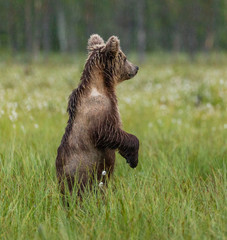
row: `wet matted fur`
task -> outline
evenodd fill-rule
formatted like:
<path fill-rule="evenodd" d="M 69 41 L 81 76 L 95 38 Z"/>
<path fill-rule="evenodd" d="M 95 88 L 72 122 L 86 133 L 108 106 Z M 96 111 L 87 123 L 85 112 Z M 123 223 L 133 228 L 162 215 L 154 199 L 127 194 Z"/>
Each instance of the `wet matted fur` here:
<path fill-rule="evenodd" d="M 57 152 L 56 164 L 57 176 L 62 194 L 65 194 L 65 180 L 71 194 L 76 180 L 82 190 L 87 184 L 92 182 L 92 178 L 101 179 L 103 169 L 107 171 L 108 177 L 113 173 L 115 161 L 115 152 L 117 149 L 133 169 L 138 165 L 138 159 L 139 141 L 137 137 L 122 130 L 115 89 L 117 84 L 123 81 L 134 77 L 138 71 L 138 67 L 129 62 L 120 47 L 120 43 L 118 38 L 113 36 L 105 43 L 99 35 L 93 33 L 88 41 L 88 56 L 81 78 L 79 86 L 70 94 L 67 111 L 69 115 L 69 119 L 60 145 Z"/>

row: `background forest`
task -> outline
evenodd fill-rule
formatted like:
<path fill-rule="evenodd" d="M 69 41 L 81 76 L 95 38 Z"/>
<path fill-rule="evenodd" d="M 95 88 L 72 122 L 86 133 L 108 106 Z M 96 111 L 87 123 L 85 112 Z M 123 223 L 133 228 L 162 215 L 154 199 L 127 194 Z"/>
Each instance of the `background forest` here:
<path fill-rule="evenodd" d="M 0 48 L 18 52 L 26 51 L 33 54 L 37 54 L 41 51 L 47 53 L 51 51 L 70 52 L 81 52 L 86 47 L 87 39 L 91 33 L 99 33 L 105 40 L 111 35 L 117 35 L 121 40 L 123 49 L 127 51 L 138 51 L 142 57 L 145 51 L 162 50 L 186 51 L 192 54 L 196 51 L 223 50 L 227 50 L 227 0 L 198 0 L 194 1 L 188 0 L 126 0 L 128 1 L 116 0 L 109 1 L 103 0 L 95 1 L 83 0 L 0 0 Z"/>

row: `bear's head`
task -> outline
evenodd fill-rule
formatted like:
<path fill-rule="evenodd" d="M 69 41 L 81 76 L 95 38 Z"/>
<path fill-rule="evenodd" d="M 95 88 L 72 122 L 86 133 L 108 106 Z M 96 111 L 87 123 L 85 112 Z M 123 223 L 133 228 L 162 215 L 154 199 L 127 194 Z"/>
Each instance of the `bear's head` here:
<path fill-rule="evenodd" d="M 127 58 L 120 48 L 120 43 L 119 39 L 115 36 L 110 37 L 105 44 L 104 41 L 98 34 L 94 34 L 89 37 L 88 43 L 88 50 L 89 54 L 88 61 L 90 58 L 94 65 L 100 69 L 104 74 L 104 78 L 113 80 L 117 83 L 133 78 L 137 73 L 139 68 L 127 60 Z"/>

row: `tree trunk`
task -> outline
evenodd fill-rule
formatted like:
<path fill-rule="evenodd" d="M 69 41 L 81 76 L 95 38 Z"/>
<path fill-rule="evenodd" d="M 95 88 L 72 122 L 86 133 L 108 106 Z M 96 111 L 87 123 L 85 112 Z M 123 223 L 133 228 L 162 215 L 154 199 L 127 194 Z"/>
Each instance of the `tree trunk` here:
<path fill-rule="evenodd" d="M 74 52 L 76 51 L 76 47 L 77 43 L 76 39 L 75 26 L 74 21 L 70 22 L 69 26 L 69 30 L 68 37 L 69 35 L 68 47 L 70 51 L 70 52 Z"/>
<path fill-rule="evenodd" d="M 77 48 L 76 30 L 76 29 L 78 26 L 77 18 L 80 13 L 78 11 L 78 3 L 71 2 L 70 6 L 69 4 L 67 10 L 68 14 L 66 15 L 68 16 L 67 20 L 68 24 L 68 50 L 71 52 L 75 52 Z"/>
<path fill-rule="evenodd" d="M 25 3 L 25 34 L 26 50 L 29 53 L 33 52 L 32 51 L 32 42 L 33 38 L 32 27 L 32 7 L 31 2 L 30 0 L 26 0 Z"/>
<path fill-rule="evenodd" d="M 15 18 L 14 11 L 15 13 L 13 6 L 10 4 L 9 12 L 8 17 L 8 26 L 9 40 L 10 46 L 14 53 L 15 52 L 18 50 L 16 35 L 17 37 L 17 31 Z"/>
<path fill-rule="evenodd" d="M 50 0 L 44 0 L 43 7 L 43 24 L 42 22 L 43 28 L 43 36 L 42 41 L 44 53 L 47 54 L 49 53 L 51 45 L 50 40 L 50 17 L 52 12 L 51 11 L 50 4 Z"/>
<path fill-rule="evenodd" d="M 33 57 L 35 57 L 36 58 L 40 51 L 41 39 L 41 29 L 40 24 L 41 26 L 42 12 L 42 4 L 41 0 L 36 0 L 35 3 L 34 9 L 35 11 L 35 15 L 34 30 L 33 47 Z"/>
<path fill-rule="evenodd" d="M 57 3 L 57 23 L 58 35 L 58 39 L 61 53 L 62 52 L 66 52 L 68 48 L 67 34 L 66 27 L 66 21 L 65 14 L 61 1 L 62 0 L 58 0 Z"/>
<path fill-rule="evenodd" d="M 179 52 L 181 48 L 181 36 L 179 30 L 177 29 L 173 35 L 173 49 L 175 52 Z"/>
<path fill-rule="evenodd" d="M 85 16 L 86 24 L 87 32 L 87 36 L 92 35 L 90 34 L 94 33 L 93 31 L 95 22 L 94 13 L 93 15 L 94 8 L 93 10 L 94 5 L 91 0 L 86 0 L 85 3 Z"/>
<path fill-rule="evenodd" d="M 146 34 L 144 21 L 145 9 L 145 0 L 139 0 L 141 1 L 137 1 L 137 23 L 138 21 L 137 30 L 137 43 L 139 55 L 139 59 L 141 62 L 144 61 L 145 57 L 146 41 Z"/>

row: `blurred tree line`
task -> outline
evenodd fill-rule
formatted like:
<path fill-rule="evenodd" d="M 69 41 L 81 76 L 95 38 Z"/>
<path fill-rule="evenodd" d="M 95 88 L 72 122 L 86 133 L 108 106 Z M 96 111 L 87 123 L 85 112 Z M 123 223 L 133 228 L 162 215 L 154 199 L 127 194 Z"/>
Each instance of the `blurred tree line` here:
<path fill-rule="evenodd" d="M 105 40 L 112 35 L 116 35 L 120 38 L 122 47 L 128 51 L 137 51 L 142 55 L 147 51 L 162 50 L 185 51 L 191 53 L 198 51 L 220 50 L 227 49 L 227 0 L 129 0 L 125 1 L 121 0 L 98 0 L 94 1 L 90 0 L 0 0 L 0 48 L 11 50 L 15 52 L 27 51 L 29 53 L 36 54 L 41 51 L 47 53 L 51 51 L 70 52 L 84 51 L 89 35 L 93 33 L 99 33 Z"/>

